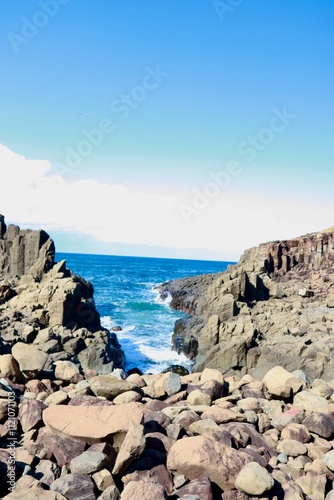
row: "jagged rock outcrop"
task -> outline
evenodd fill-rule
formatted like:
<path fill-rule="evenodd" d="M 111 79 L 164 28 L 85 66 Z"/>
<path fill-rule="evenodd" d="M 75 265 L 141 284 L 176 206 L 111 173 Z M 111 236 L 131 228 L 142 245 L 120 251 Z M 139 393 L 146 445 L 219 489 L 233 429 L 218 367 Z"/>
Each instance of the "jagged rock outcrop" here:
<path fill-rule="evenodd" d="M 178 321 L 175 326 L 173 338 L 174 348 L 195 360 L 195 369 L 202 369 L 206 366 L 220 369 L 223 373 L 246 372 L 261 376 L 274 365 L 280 364 L 290 370 L 303 369 L 310 378 L 321 377 L 329 380 L 334 372 L 334 310 L 334 229 L 328 230 L 285 241 L 269 242 L 246 251 L 235 266 L 229 266 L 226 272 L 213 275 L 191 277 L 164 284 L 159 289 L 163 298 L 169 293 L 172 297 L 171 306 L 190 315 Z"/>
<path fill-rule="evenodd" d="M 0 278 L 16 277 L 20 277 L 24 275 L 30 275 L 34 278 L 40 279 L 44 274 L 52 268 L 54 263 L 55 249 L 54 243 L 47 233 L 42 230 L 21 230 L 18 226 L 12 225 L 6 226 L 4 216 L 0 214 Z"/>
<path fill-rule="evenodd" d="M 19 343 L 23 343 L 37 349 L 47 358 L 40 373 L 42 377 L 44 371 L 54 371 L 56 362 L 62 360 L 73 360 L 80 368 L 81 373 L 91 370 L 97 374 L 109 373 L 115 367 L 123 366 L 124 356 L 115 334 L 101 327 L 99 314 L 95 307 L 92 284 L 68 270 L 65 261 L 54 263 L 55 249 L 53 241 L 45 231 L 22 230 L 14 225 L 5 226 L 4 216 L 0 216 L 0 354 L 11 354 L 13 345 Z M 28 355 L 27 367 L 24 371 L 25 377 L 36 376 L 36 368 Z"/>

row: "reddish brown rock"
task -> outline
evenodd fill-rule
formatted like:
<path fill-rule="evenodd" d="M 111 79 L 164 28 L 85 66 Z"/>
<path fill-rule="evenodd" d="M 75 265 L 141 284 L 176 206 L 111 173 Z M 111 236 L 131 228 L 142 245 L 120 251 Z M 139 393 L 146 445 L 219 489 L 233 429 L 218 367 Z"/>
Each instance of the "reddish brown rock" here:
<path fill-rule="evenodd" d="M 94 491 L 94 484 L 90 476 L 83 474 L 68 474 L 56 479 L 50 486 L 51 491 L 56 491 L 62 494 L 69 500 L 77 500 L 81 499 L 88 500 L 95 500 L 96 498 Z"/>
<path fill-rule="evenodd" d="M 199 415 L 194 412 L 189 410 L 190 411 L 184 411 L 179 414 L 173 421 L 174 424 L 177 424 L 187 431 L 188 431 L 191 424 L 200 420 L 200 419 Z"/>
<path fill-rule="evenodd" d="M 252 461 L 252 458 L 242 450 L 236 450 L 227 446 L 221 442 L 225 437 L 223 431 L 183 439 L 175 443 L 168 454 L 167 465 L 168 469 L 174 473 L 183 474 L 191 480 L 206 477 L 217 484 L 224 490 L 229 490 L 234 488 L 234 484 L 236 477 L 244 465 Z"/>
<path fill-rule="evenodd" d="M 161 464 L 152 468 L 149 470 L 138 470 L 134 472 L 127 474 L 122 477 L 122 482 L 126 485 L 131 481 L 141 481 L 139 480 L 148 481 L 152 481 L 161 484 L 168 494 L 171 494 L 173 490 L 173 485 L 171 475 L 167 470 L 165 466 Z"/>
<path fill-rule="evenodd" d="M 173 494 L 177 495 L 180 497 L 186 497 L 189 495 L 193 495 L 198 497 L 202 500 L 212 500 L 213 498 L 211 484 L 209 478 L 201 478 L 189 482 L 189 483 L 184 486 L 173 492 Z"/>
<path fill-rule="evenodd" d="M 47 406 L 40 401 L 33 399 L 23 399 L 20 404 L 19 407 L 18 419 L 19 419 L 23 432 L 26 432 L 34 428 L 40 427 L 43 423 L 42 415 L 43 411 Z"/>
<path fill-rule="evenodd" d="M 216 380 L 208 380 L 207 382 L 201 383 L 195 385 L 191 384 L 188 385 L 187 390 L 188 394 L 192 391 L 197 389 L 209 395 L 210 396 L 212 401 L 213 401 L 222 397 L 225 395 L 225 388 L 224 384 L 221 383 Z"/>
<path fill-rule="evenodd" d="M 333 419 L 329 416 L 319 412 L 315 412 L 310 415 L 306 417 L 303 423 L 308 429 L 311 432 L 319 435 L 319 436 L 327 439 L 332 437 L 334 433 L 334 423 Z"/>
<path fill-rule="evenodd" d="M 262 448 L 268 452 L 271 457 L 277 456 L 277 452 L 274 447 L 270 446 L 261 434 L 257 431 L 253 425 L 244 423 L 239 423 L 230 423 L 221 425 L 220 427 L 228 432 L 239 442 L 241 446 L 245 446 L 251 444 L 257 448 Z"/>
<path fill-rule="evenodd" d="M 282 430 L 281 437 L 283 439 L 292 439 L 304 444 L 310 441 L 311 437 L 308 429 L 305 425 L 301 424 L 294 423 L 290 424 Z"/>
<path fill-rule="evenodd" d="M 121 500 L 132 500 L 136 499 L 141 500 L 167 500 L 167 494 L 162 485 L 158 483 L 150 481 L 145 481 L 141 480 L 136 482 L 133 481 L 128 483 L 121 495 Z"/>
<path fill-rule="evenodd" d="M 38 441 L 43 444 L 43 446 L 53 454 L 59 466 L 69 465 L 72 459 L 82 454 L 85 448 L 85 443 L 81 440 L 70 438 L 62 438 L 51 433 L 43 428 L 40 432 L 38 437 Z"/>

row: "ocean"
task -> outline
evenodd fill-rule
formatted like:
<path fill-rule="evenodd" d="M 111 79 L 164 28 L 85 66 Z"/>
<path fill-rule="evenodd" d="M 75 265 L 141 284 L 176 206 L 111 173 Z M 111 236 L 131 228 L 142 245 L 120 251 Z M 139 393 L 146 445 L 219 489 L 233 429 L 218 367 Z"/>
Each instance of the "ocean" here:
<path fill-rule="evenodd" d="M 191 368 L 191 362 L 183 355 L 179 355 L 171 349 L 171 338 L 175 321 L 183 316 L 183 312 L 171 310 L 167 302 L 161 301 L 158 294 L 154 289 L 157 285 L 170 280 L 190 276 L 224 271 L 231 262 L 224 262 L 155 258 L 113 256 L 63 253 L 56 253 L 56 261 L 66 259 L 67 267 L 93 284 L 96 307 L 101 316 L 101 322 L 104 327 L 109 328 L 119 325 L 122 329 L 117 336 L 126 356 L 126 369 L 137 367 L 145 373 L 158 373 L 173 364 L 179 364 L 187 368 Z"/>

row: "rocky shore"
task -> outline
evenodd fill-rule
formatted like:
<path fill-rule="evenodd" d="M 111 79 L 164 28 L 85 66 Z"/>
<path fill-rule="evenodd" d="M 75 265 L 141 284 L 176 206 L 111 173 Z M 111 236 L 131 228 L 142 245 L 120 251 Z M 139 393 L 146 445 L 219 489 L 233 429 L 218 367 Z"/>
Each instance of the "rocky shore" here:
<path fill-rule="evenodd" d="M 230 266 L 226 272 L 215 275 L 191 277 L 164 284 L 160 287 L 161 296 L 172 295 L 171 306 L 188 313 L 188 317 L 176 322 L 173 340 L 175 349 L 180 350 L 195 361 L 195 371 L 207 367 L 216 368 L 226 375 L 250 373 L 256 378 L 262 378 L 269 369 L 278 364 L 290 371 L 302 369 L 311 380 L 320 377 L 328 381 L 332 380 L 334 371 L 333 355 L 334 351 L 334 233 L 331 229 L 286 241 L 275 241 L 247 250 L 235 266 Z"/>
<path fill-rule="evenodd" d="M 65 262 L 54 263 L 54 243 L 44 231 L 22 231 L 15 226 L 6 227 L 4 219 L 0 218 L 0 498 L 8 500 L 96 500 L 245 500 L 249 499 L 330 500 L 334 499 L 334 375 L 330 375 L 331 361 L 320 356 L 321 344 L 306 365 L 307 354 L 302 350 L 304 369 L 296 369 L 292 362 L 294 345 L 304 341 L 307 350 L 321 338 L 330 339 L 332 319 L 330 287 L 333 283 L 329 256 L 303 264 L 298 254 L 289 269 L 281 265 L 288 259 L 275 260 L 275 249 L 268 254 L 268 246 L 248 251 L 236 267 L 218 276 L 207 276 L 164 285 L 161 293 L 172 293 L 174 306 L 191 313 L 187 321 L 178 324 L 176 335 L 184 337 L 184 346 L 203 368 L 182 376 L 172 371 L 155 375 L 124 372 L 124 355 L 114 333 L 102 328 L 94 303 L 92 285 L 66 268 Z M 283 345 L 269 344 L 271 334 L 284 325 L 288 342 Z M 270 345 L 275 354 L 285 350 L 285 359 L 269 358 L 265 350 L 257 357 L 248 353 L 264 349 Z M 316 310 L 304 332 L 304 309 Z M 259 326 L 272 324 L 269 336 Z M 192 324 L 192 345 L 186 335 Z M 211 367 L 226 358 L 226 366 Z M 208 355 L 204 360 L 205 341 Z M 218 348 L 224 353 L 219 359 Z M 304 289 L 300 295 L 301 281 Z"/>

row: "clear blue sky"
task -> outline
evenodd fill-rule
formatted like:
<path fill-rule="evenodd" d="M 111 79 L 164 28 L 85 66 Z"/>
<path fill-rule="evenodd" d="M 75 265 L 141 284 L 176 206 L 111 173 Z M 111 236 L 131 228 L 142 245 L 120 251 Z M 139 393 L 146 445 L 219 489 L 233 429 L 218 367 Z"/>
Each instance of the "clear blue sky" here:
<path fill-rule="evenodd" d="M 321 229 L 328 223 L 324 216 L 331 208 L 334 178 L 333 159 L 334 4 L 332 0 L 244 0 L 224 13 L 210 0 L 138 1 L 82 0 L 53 0 L 58 11 L 56 15 L 38 14 L 47 1 L 4 2 L 0 3 L 1 29 L 0 58 L 3 76 L 0 81 L 0 143 L 24 158 L 48 160 L 52 165 L 65 164 L 68 147 L 75 149 L 84 136 L 82 131 L 95 129 L 103 119 L 110 119 L 115 129 L 74 168 L 61 174 L 67 186 L 91 178 L 101 185 L 122 185 L 134 192 L 176 196 L 190 208 L 194 189 L 203 190 L 210 180 L 210 173 L 225 170 L 228 161 L 237 160 L 243 169 L 203 212 L 195 215 L 180 234 L 189 234 L 189 248 L 186 243 L 167 245 L 151 238 L 131 241 L 122 235 L 113 240 L 116 229 L 111 226 L 109 237 L 80 228 L 74 231 L 75 221 L 69 228 L 61 219 L 49 227 L 57 236 L 59 250 L 79 251 L 77 235 L 86 251 L 104 251 L 152 255 L 218 258 L 224 255 L 226 240 L 216 241 L 203 245 L 196 244 L 190 234 L 212 225 L 212 231 L 224 230 L 228 241 L 235 239 L 235 233 L 245 232 L 245 245 L 239 242 L 227 249 L 228 256 L 237 255 L 247 246 L 274 236 L 275 226 L 261 232 L 261 209 L 265 215 L 295 202 L 319 209 L 319 225 L 301 217 L 300 231 Z M 111 108 L 112 103 L 141 86 L 149 68 L 155 70 L 158 66 L 168 75 L 133 108 L 125 119 Z M 242 145 L 270 125 L 274 111 L 285 109 L 294 117 L 282 131 L 274 133 L 265 145 L 261 142 L 253 160 Z M 258 215 L 257 223 L 250 216 L 249 235 L 236 221 L 235 229 L 218 229 L 219 221 L 234 217 L 244 197 L 249 197 L 247 206 Z M 46 222 L 35 215 L 26 216 L 27 207 L 22 205 L 22 215 L 1 204 L 0 209 L 12 220 L 22 224 L 39 225 Z M 293 236 L 298 229 L 286 215 L 277 224 L 277 237 Z M 27 21 L 44 24 L 28 40 Z M 266 209 L 259 206 L 259 197 L 274 202 Z M 228 201 L 229 209 L 220 207 L 221 198 Z M 2 164 L 1 178 L 6 179 L 6 165 Z M 263 223 L 267 228 L 272 224 L 264 218 Z M 229 0 L 221 0 L 221 4 L 229 5 Z"/>

